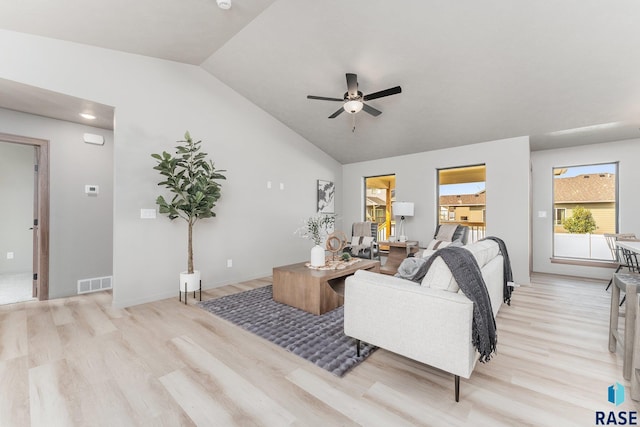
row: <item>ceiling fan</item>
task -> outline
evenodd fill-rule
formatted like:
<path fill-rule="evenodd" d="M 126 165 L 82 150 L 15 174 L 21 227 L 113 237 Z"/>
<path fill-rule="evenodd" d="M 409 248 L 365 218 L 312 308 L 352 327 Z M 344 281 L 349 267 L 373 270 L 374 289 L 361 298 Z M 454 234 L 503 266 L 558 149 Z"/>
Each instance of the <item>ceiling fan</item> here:
<path fill-rule="evenodd" d="M 400 93 L 402 88 L 399 86 L 376 92 L 365 95 L 360 91 L 358 91 L 358 86 L 357 75 L 352 73 L 346 73 L 347 90 L 344 94 L 342 99 L 338 98 L 325 97 L 309 95 L 306 97 L 310 99 L 343 102 L 343 106 L 327 118 L 333 119 L 345 111 L 351 114 L 355 114 L 362 110 L 374 116 L 378 116 L 383 112 L 366 104 L 363 102 Z"/>

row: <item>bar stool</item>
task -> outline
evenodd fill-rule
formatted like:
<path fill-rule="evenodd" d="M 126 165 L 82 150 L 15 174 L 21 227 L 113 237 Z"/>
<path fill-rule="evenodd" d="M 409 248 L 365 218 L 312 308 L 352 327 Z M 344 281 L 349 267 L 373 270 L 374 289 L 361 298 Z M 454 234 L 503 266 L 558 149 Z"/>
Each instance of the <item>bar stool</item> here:
<path fill-rule="evenodd" d="M 615 273 L 613 276 L 613 285 L 611 293 L 610 321 L 609 332 L 609 351 L 615 353 L 619 341 L 623 349 L 623 377 L 627 380 L 631 380 L 633 354 L 635 337 L 636 321 L 636 317 L 638 309 L 638 300 L 637 291 L 640 284 L 640 274 L 630 273 Z M 621 291 L 625 292 L 625 313 L 624 336 L 620 335 L 618 328 L 619 311 L 620 303 L 619 305 Z"/>
<path fill-rule="evenodd" d="M 640 316 L 636 316 L 636 321 L 635 334 L 633 354 L 632 361 L 632 369 L 630 383 L 631 381 L 631 397 L 633 400 L 640 401 Z"/>
<path fill-rule="evenodd" d="M 604 236 L 607 244 L 612 254 L 612 258 L 614 259 L 617 264 L 617 268 L 614 273 L 618 273 L 623 267 L 627 267 L 630 271 L 631 268 L 629 264 L 627 259 L 623 253 L 622 248 L 618 247 L 616 242 L 625 240 L 628 241 L 637 241 L 636 235 L 633 233 L 627 233 L 609 234 L 605 233 Z M 607 291 L 611 285 L 613 280 L 613 275 L 606 288 Z"/>
<path fill-rule="evenodd" d="M 626 263 L 629 272 L 636 273 L 640 273 L 640 264 L 636 253 L 625 248 L 620 248 Z M 620 303 L 620 306 L 625 302 L 626 294 Z M 636 239 L 632 239 L 634 240 L 629 239 L 629 241 L 639 241 Z"/>

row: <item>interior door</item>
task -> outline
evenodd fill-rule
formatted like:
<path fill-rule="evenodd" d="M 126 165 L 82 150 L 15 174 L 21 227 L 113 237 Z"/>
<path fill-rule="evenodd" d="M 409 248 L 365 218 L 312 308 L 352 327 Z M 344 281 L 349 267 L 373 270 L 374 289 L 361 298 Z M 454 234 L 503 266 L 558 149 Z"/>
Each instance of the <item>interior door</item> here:
<path fill-rule="evenodd" d="M 39 234 L 38 217 L 40 212 L 39 205 L 39 147 L 35 146 L 34 149 L 34 203 L 32 232 L 33 246 L 33 272 L 32 297 L 38 297 L 38 287 L 40 259 L 39 241 L 40 243 Z"/>
<path fill-rule="evenodd" d="M 33 146 L 35 150 L 34 175 L 35 184 L 34 189 L 34 219 L 32 228 L 33 246 L 33 296 L 46 301 L 49 297 L 49 218 L 50 214 L 49 203 L 50 198 L 49 173 L 49 141 L 36 138 L 0 133 L 0 141 Z"/>

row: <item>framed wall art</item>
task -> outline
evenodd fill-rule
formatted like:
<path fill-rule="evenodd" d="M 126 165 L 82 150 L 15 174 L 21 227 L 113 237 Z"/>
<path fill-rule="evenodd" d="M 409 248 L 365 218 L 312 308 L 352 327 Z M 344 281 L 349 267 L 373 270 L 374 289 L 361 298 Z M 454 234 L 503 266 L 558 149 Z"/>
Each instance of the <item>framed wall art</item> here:
<path fill-rule="evenodd" d="M 328 214 L 334 214 L 335 212 L 334 201 L 335 203 L 335 186 L 333 182 L 329 181 L 321 180 L 317 180 L 317 213 Z"/>

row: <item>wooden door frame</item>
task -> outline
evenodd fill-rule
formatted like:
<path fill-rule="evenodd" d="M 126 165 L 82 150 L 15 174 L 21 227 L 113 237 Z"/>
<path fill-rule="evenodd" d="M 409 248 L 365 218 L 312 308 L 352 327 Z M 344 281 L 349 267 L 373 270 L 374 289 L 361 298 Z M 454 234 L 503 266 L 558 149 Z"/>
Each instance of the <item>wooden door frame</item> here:
<path fill-rule="evenodd" d="M 47 140 L 27 137 L 16 135 L 0 133 L 0 141 L 4 142 L 34 146 L 35 148 L 38 161 L 38 235 L 38 265 L 37 296 L 39 300 L 48 300 L 49 296 L 49 225 L 50 211 L 49 202 L 50 198 L 49 175 L 49 141 Z"/>

